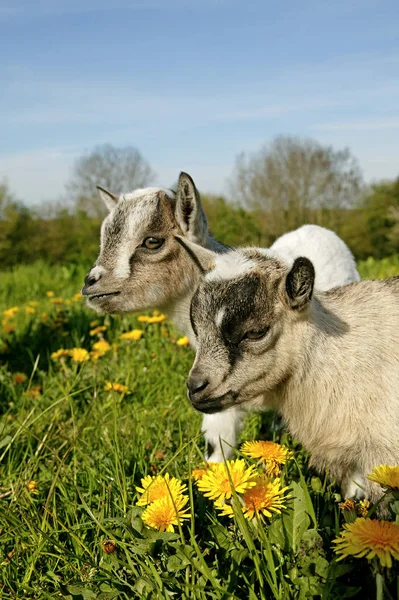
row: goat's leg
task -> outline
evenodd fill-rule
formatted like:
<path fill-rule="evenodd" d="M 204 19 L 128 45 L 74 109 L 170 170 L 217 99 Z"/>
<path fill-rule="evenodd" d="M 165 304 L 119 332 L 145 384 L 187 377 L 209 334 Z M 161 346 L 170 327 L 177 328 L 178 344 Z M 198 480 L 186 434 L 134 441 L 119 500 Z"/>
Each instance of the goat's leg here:
<path fill-rule="evenodd" d="M 236 445 L 238 435 L 242 427 L 244 412 L 240 409 L 233 407 L 219 413 L 209 414 L 204 414 L 202 425 L 202 430 L 204 434 L 206 446 L 206 460 L 210 462 L 223 462 L 224 458 L 228 459 L 232 455 L 232 450 Z"/>

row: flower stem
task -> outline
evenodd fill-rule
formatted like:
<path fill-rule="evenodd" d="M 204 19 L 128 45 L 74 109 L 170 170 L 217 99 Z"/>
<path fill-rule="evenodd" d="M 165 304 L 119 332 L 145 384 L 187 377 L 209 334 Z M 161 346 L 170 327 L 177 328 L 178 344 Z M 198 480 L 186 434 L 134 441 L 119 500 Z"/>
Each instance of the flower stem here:
<path fill-rule="evenodd" d="M 383 591 L 384 585 L 384 581 L 383 577 L 381 573 L 377 572 L 375 577 L 376 579 L 376 600 L 384 600 L 384 595 Z"/>

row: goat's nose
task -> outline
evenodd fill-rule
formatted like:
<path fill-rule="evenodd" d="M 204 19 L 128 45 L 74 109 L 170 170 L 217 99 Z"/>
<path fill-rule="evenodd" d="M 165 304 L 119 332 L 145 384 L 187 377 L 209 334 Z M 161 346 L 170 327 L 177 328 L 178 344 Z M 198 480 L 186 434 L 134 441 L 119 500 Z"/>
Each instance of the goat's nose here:
<path fill-rule="evenodd" d="M 187 382 L 187 386 L 189 394 L 190 399 L 197 395 L 201 392 L 206 389 L 209 383 L 203 376 L 190 376 Z"/>
<path fill-rule="evenodd" d="M 85 277 L 84 281 L 85 285 L 89 286 L 94 284 L 101 277 L 95 277 L 95 276 L 90 274 L 90 271 Z"/>

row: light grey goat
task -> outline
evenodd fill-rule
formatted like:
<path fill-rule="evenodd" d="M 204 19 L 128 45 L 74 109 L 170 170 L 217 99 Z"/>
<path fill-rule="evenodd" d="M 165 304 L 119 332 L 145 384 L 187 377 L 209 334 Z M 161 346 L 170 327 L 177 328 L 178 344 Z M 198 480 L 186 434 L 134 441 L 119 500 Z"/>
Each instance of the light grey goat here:
<path fill-rule="evenodd" d="M 140 189 L 118 197 L 100 188 L 100 194 L 110 211 L 102 224 L 100 254 L 94 266 L 87 274 L 82 292 L 88 299 L 87 305 L 101 313 L 131 312 L 153 308 L 160 308 L 170 316 L 195 346 L 195 340 L 190 323 L 189 308 L 192 295 L 200 279 L 199 271 L 175 238 L 175 234 L 222 254 L 229 249 L 211 236 L 196 186 L 189 175 L 181 172 L 176 193 L 166 189 L 152 188 Z M 305 255 L 314 262 L 316 270 L 316 287 L 323 290 L 360 279 L 351 252 L 342 240 L 332 231 L 313 225 L 306 225 L 279 238 L 272 247 L 285 259 L 291 263 L 297 255 Z M 203 423 L 207 448 L 207 458 L 212 461 L 219 461 L 223 459 L 220 449 L 219 438 L 226 440 L 226 454 L 236 442 L 236 434 L 241 427 L 242 411 L 238 408 L 223 415 L 205 415 Z"/>
<path fill-rule="evenodd" d="M 273 253 L 255 248 L 238 249 L 219 256 L 182 238 L 178 240 L 204 272 L 204 279 L 193 296 L 191 307 L 191 318 L 196 337 L 197 354 L 187 382 L 189 399 L 196 409 L 209 414 L 239 407 L 248 410 L 275 409 L 281 414 L 290 431 L 311 454 L 311 462 L 319 471 L 327 470 L 341 485 L 345 497 L 361 496 L 363 491 L 374 501 L 381 495 L 380 488 L 365 478 L 380 463 L 399 464 L 399 277 L 355 283 L 322 293 L 314 292 L 315 270 L 308 258 L 298 257 L 291 268 Z"/>

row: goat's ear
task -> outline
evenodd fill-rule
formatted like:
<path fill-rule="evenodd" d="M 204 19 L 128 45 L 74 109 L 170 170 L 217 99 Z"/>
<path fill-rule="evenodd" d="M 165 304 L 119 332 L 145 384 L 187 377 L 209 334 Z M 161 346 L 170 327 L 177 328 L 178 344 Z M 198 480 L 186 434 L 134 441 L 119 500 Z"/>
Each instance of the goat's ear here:
<path fill-rule="evenodd" d="M 213 269 L 215 265 L 216 253 L 204 247 L 189 241 L 188 239 L 180 236 L 175 236 L 176 241 L 181 245 L 188 254 L 193 261 L 197 266 L 203 275 Z"/>
<path fill-rule="evenodd" d="M 208 229 L 207 219 L 203 210 L 199 193 L 191 177 L 187 173 L 181 172 L 179 176 L 176 194 L 176 219 L 182 231 L 191 240 L 198 243 L 203 243 L 207 237 Z"/>
<path fill-rule="evenodd" d="M 304 257 L 300 257 L 295 259 L 294 263 L 286 278 L 285 285 L 286 293 L 288 297 L 288 302 L 292 309 L 300 310 L 305 307 L 312 297 L 315 277 L 315 271 L 312 262 L 308 259 Z"/>
<path fill-rule="evenodd" d="M 118 201 L 118 196 L 108 191 L 100 186 L 96 186 L 99 193 L 100 198 L 103 200 L 107 207 L 109 211 L 110 211 L 114 208 Z"/>

